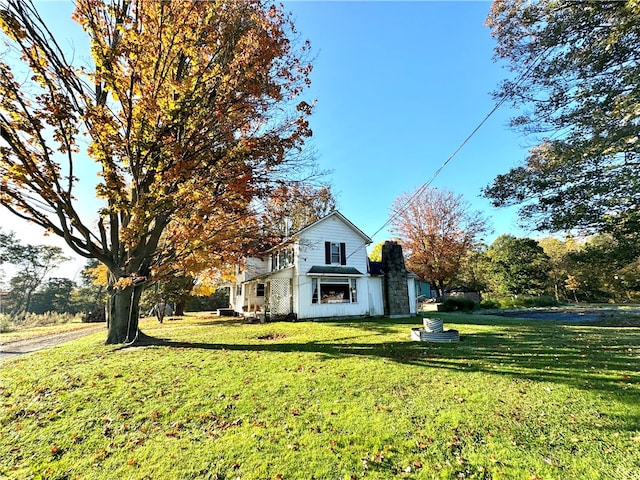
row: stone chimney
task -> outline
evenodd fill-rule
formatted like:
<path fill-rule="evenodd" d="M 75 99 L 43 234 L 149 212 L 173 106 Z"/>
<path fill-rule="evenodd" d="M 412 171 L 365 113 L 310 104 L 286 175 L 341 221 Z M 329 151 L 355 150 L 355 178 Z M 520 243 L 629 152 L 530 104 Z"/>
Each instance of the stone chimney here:
<path fill-rule="evenodd" d="M 383 287 L 384 297 L 384 315 L 393 318 L 410 316 L 409 296 L 407 281 L 407 273 L 401 246 L 396 242 L 390 241 L 386 241 L 382 248 L 382 269 L 384 273 Z"/>

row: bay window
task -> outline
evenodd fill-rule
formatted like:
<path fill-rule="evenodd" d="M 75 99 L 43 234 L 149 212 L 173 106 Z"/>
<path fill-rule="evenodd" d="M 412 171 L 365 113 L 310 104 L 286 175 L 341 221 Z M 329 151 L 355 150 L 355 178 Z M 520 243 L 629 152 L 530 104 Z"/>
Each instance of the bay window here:
<path fill-rule="evenodd" d="M 357 280 L 346 278 L 312 278 L 312 304 L 357 303 Z"/>

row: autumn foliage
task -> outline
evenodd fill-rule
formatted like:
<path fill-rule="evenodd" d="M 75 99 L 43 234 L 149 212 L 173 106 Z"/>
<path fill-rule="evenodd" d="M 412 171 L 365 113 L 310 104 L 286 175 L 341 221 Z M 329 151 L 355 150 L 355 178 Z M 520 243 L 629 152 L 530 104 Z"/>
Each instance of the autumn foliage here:
<path fill-rule="evenodd" d="M 98 260 L 108 268 L 112 295 L 108 314 L 111 318 L 108 342 L 114 343 L 133 338 L 131 319 L 137 317 L 138 285 L 171 261 L 193 270 L 200 268 L 198 261 L 234 256 L 254 225 L 252 202 L 267 192 L 273 180 L 285 177 L 296 165 L 296 154 L 311 133 L 307 119 L 313 107 L 299 97 L 309 82 L 310 64 L 304 61 L 309 44 L 295 45 L 296 31 L 287 13 L 258 1 L 183 1 L 77 0 L 73 19 L 83 27 L 89 41 L 92 63 L 75 65 L 55 40 L 31 1 L 7 0 L 0 14 L 0 28 L 14 56 L 0 59 L 0 202 L 15 214 L 63 237 L 77 254 Z M 80 175 L 92 161 L 99 176 L 94 191 L 103 203 L 95 217 L 86 218 L 78 185 Z M 15 72 L 29 69 L 28 80 Z"/>
<path fill-rule="evenodd" d="M 477 212 L 472 212 L 461 196 L 450 192 L 429 187 L 422 187 L 409 194 L 404 194 L 394 201 L 390 220 L 393 232 L 400 240 L 406 259 L 407 268 L 423 279 L 432 282 L 438 290 L 441 297 L 447 284 L 458 272 L 464 259 L 475 244 L 478 236 L 486 230 L 486 220 Z"/>

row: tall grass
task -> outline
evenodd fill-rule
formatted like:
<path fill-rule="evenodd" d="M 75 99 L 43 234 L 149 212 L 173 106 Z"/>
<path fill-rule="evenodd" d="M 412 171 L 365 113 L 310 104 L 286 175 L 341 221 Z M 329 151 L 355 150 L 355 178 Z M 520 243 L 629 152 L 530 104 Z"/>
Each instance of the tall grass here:
<path fill-rule="evenodd" d="M 49 312 L 44 314 L 33 314 L 29 313 L 21 318 L 16 318 L 6 314 L 0 314 L 0 342 L 11 342 L 49 334 L 81 328 L 88 325 L 81 323 L 83 318 L 82 314 L 65 314 Z"/>

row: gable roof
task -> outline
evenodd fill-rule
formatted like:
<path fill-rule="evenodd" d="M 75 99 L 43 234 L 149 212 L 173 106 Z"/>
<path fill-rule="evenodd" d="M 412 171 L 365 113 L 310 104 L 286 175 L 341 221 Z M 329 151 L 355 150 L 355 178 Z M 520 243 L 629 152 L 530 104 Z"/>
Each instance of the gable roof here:
<path fill-rule="evenodd" d="M 339 219 L 361 237 L 365 243 L 367 245 L 372 243 L 372 239 L 368 236 L 337 210 L 335 210 L 318 220 L 302 228 L 293 234 L 292 236 L 297 236 L 306 231 L 316 226 L 330 218 L 335 217 L 339 218 Z"/>

